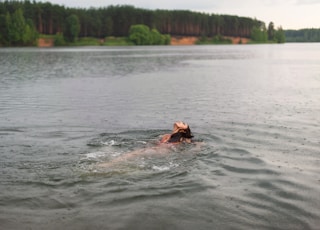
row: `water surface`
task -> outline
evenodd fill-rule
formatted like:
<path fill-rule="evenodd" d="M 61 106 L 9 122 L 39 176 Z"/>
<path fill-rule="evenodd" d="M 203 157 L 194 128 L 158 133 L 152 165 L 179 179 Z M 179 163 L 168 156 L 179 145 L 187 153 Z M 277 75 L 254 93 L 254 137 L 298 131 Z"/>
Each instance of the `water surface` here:
<path fill-rule="evenodd" d="M 55 48 L 51 49 L 17 48 L 0 48 L 0 229 L 226 229 L 317 229 L 320 223 L 320 159 L 319 155 L 320 95 L 320 44 L 286 44 L 282 45 L 246 45 L 167 47 L 121 47 Z M 182 120 L 189 123 L 197 141 L 203 144 L 199 147 L 192 145 L 170 146 L 163 149 L 155 149 L 161 135 L 170 131 L 175 120 Z M 109 167 L 99 167 L 101 163 L 111 162 L 133 151 L 140 151 L 144 153 Z"/>

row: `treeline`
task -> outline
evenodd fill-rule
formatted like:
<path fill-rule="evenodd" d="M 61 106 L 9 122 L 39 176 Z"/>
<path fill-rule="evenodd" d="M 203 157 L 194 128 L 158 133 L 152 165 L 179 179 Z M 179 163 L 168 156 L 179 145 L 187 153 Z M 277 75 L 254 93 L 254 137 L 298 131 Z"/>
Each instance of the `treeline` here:
<path fill-rule="evenodd" d="M 283 27 L 278 27 L 276 30 L 273 22 L 270 22 L 267 29 L 266 27 L 260 28 L 253 28 L 251 37 L 254 41 L 262 43 L 272 42 L 273 43 L 284 43 L 286 40 L 285 34 L 283 29 L 281 28 Z"/>
<path fill-rule="evenodd" d="M 0 3 L 0 15 L 12 14 L 18 9 L 22 8 L 25 19 L 30 19 L 39 33 L 44 34 L 55 34 L 64 31 L 66 18 L 73 14 L 78 17 L 80 24 L 80 37 L 94 37 L 103 38 L 107 36 L 128 36 L 130 26 L 137 24 L 144 24 L 151 28 L 155 28 L 161 33 L 166 34 L 188 36 L 213 36 L 219 34 L 227 36 L 235 36 L 250 37 L 252 28 L 256 27 L 260 28 L 264 23 L 254 19 L 243 17 L 224 15 L 207 14 L 181 10 L 151 10 L 136 8 L 128 5 L 120 6 L 112 6 L 100 8 L 91 8 L 87 9 L 75 8 L 67 8 L 63 6 L 49 3 L 23 1 L 4 1 Z"/>
<path fill-rule="evenodd" d="M 318 29 L 313 29 L 314 28 L 310 29 L 292 30 L 287 30 L 285 31 L 286 41 L 289 42 L 320 42 L 320 28 Z"/>
<path fill-rule="evenodd" d="M 264 22 L 252 18 L 226 15 L 207 14 L 185 10 L 152 10 L 137 8 L 128 5 L 103 7 L 99 8 L 70 8 L 55 4 L 32 1 L 25 0 L 25 1 L 6 0 L 0 2 L 0 44 L 9 44 L 14 45 L 18 43 L 12 43 L 8 31 L 8 17 L 14 17 L 17 11 L 21 9 L 25 23 L 31 30 L 43 34 L 64 36 L 68 40 L 72 41 L 77 37 L 87 37 L 104 38 L 109 36 L 120 37 L 128 37 L 130 28 L 133 25 L 142 24 L 148 26 L 151 30 L 156 29 L 159 33 L 172 35 L 187 36 L 212 37 L 217 36 L 232 36 L 250 38 L 253 36 L 259 37 L 259 33 L 263 33 L 267 31 Z"/>

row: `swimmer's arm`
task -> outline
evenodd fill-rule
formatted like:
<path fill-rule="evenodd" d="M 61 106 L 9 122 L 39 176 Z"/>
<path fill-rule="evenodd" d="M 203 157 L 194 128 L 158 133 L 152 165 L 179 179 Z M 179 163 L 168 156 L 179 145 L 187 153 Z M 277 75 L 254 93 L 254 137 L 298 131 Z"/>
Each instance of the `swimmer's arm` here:
<path fill-rule="evenodd" d="M 128 153 L 126 153 L 108 162 L 98 164 L 99 167 L 111 167 L 117 164 L 118 163 L 126 161 L 139 156 L 154 154 L 158 154 L 156 155 L 168 153 L 169 150 L 171 145 L 166 144 L 166 142 L 162 142 L 165 138 L 168 135 L 170 139 L 170 134 L 166 134 L 166 136 L 165 134 L 160 142 L 160 145 L 154 147 L 136 150 Z M 201 150 L 201 148 L 204 144 L 204 142 L 192 142 L 190 143 L 194 145 L 194 150 L 199 151 Z"/>
<path fill-rule="evenodd" d="M 99 167 L 107 167 L 111 166 L 120 162 L 126 161 L 136 157 L 143 154 L 144 153 L 140 150 L 135 150 L 137 151 L 133 151 L 129 153 L 124 154 L 108 162 L 102 163 L 99 164 Z"/>
<path fill-rule="evenodd" d="M 161 145 L 153 147 L 141 149 L 136 150 L 128 153 L 124 153 L 124 154 L 108 162 L 104 163 L 101 163 L 97 166 L 104 167 L 110 167 L 118 163 L 127 161 L 128 160 L 141 156 L 145 156 L 153 154 L 163 154 L 168 152 L 167 145 L 165 144 L 163 145 Z"/>

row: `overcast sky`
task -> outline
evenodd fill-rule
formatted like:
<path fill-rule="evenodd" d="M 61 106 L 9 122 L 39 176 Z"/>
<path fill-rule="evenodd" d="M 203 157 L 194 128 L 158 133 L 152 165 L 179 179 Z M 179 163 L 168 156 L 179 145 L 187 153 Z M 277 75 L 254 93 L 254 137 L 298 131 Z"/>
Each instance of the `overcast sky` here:
<path fill-rule="evenodd" d="M 139 8 L 156 9 L 184 9 L 208 13 L 236 15 L 249 17 L 264 21 L 268 25 L 270 21 L 274 22 L 276 27 L 281 26 L 285 29 L 318 28 L 320 28 L 320 0 L 40 0 L 70 7 L 82 7 L 86 8 L 93 7 L 103 7 L 111 5 L 120 5 L 129 4 Z"/>

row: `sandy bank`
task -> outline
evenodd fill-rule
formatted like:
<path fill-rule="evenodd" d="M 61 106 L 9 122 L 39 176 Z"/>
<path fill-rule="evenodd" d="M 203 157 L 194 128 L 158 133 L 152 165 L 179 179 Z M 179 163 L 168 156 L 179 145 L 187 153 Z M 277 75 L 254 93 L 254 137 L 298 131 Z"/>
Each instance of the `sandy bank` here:
<path fill-rule="evenodd" d="M 200 37 L 190 36 L 172 36 L 171 39 L 171 45 L 195 45 L 197 41 Z M 250 39 L 242 37 L 224 37 L 231 40 L 232 42 L 232 44 L 247 44 L 250 40 Z"/>
<path fill-rule="evenodd" d="M 38 41 L 38 47 L 53 47 L 54 45 L 54 40 L 51 38 L 39 38 Z"/>
<path fill-rule="evenodd" d="M 171 43 L 169 44 L 174 45 L 194 45 L 198 39 L 198 37 L 190 37 L 176 36 L 172 36 L 171 39 Z"/>

